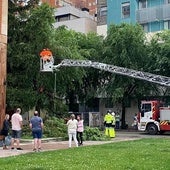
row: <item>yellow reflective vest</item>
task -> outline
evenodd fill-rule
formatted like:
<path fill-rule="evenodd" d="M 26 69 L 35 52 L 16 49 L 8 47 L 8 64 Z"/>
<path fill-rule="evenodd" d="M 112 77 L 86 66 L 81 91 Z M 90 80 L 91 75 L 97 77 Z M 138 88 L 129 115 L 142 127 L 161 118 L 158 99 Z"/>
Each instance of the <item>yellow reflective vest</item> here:
<path fill-rule="evenodd" d="M 113 116 L 110 114 L 106 114 L 104 118 L 104 122 L 107 124 L 113 123 L 114 119 L 113 121 Z"/>

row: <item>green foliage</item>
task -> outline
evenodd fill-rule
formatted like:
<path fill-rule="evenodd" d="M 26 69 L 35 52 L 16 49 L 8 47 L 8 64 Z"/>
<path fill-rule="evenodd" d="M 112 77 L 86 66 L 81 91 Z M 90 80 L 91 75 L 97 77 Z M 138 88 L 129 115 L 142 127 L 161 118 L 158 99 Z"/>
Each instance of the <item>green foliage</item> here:
<path fill-rule="evenodd" d="M 105 59 L 103 60 L 107 63 L 114 65 L 131 69 L 147 71 L 145 67 L 145 63 L 147 63 L 147 53 L 145 41 L 145 36 L 142 28 L 138 25 L 122 24 L 120 25 L 111 25 L 108 31 L 108 34 L 104 42 L 104 53 Z M 106 84 L 104 89 L 108 95 L 113 98 L 118 99 L 124 97 L 124 94 L 132 96 L 139 94 L 141 90 L 144 86 L 144 82 L 139 81 L 139 80 L 122 76 L 113 74 L 107 73 L 105 77 L 106 77 L 106 81 L 110 82 Z"/>
<path fill-rule="evenodd" d="M 54 9 L 50 8 L 47 4 L 37 5 L 39 0 L 32 0 L 28 1 L 28 5 L 23 7 L 18 5 L 17 0 L 9 1 L 8 51 L 7 72 L 7 109 L 12 109 L 19 106 L 24 110 L 28 110 L 34 106 L 39 109 L 45 109 L 56 115 L 60 115 L 64 111 L 74 111 L 74 105 L 78 99 L 89 106 L 93 104 L 93 99 L 97 96 L 103 96 L 111 98 L 115 102 L 122 102 L 122 112 L 125 111 L 125 100 L 132 97 L 140 98 L 145 95 L 155 94 L 159 94 L 158 88 L 153 84 L 132 78 L 101 71 L 91 68 L 61 68 L 60 71 L 56 72 L 57 76 L 56 83 L 54 73 L 39 73 L 39 53 L 44 48 L 48 48 L 52 50 L 54 57 L 55 64 L 57 64 L 63 59 L 78 59 L 91 60 L 127 68 L 161 74 L 168 76 L 170 73 L 170 54 L 170 34 L 168 31 L 160 34 L 150 42 L 146 42 L 145 34 L 140 25 L 123 24 L 119 25 L 111 25 L 108 31 L 108 35 L 105 39 L 95 33 L 82 34 L 68 29 L 64 26 L 55 29 L 53 25 L 55 21 L 54 16 Z M 125 113 L 122 113 L 122 122 L 125 123 Z M 56 84 L 56 94 L 54 97 L 54 84 Z M 159 44 L 157 40 L 162 40 L 164 44 Z M 48 134 L 52 133 L 47 130 Z"/>
<path fill-rule="evenodd" d="M 30 139 L 31 138 L 32 140 L 32 133 L 30 129 L 29 125 L 24 125 L 22 128 L 22 138 L 26 139 Z"/>
<path fill-rule="evenodd" d="M 145 47 L 145 36 L 143 31 L 141 27 L 138 25 L 124 24 L 120 24 L 122 25 L 111 25 L 108 31 L 108 34 L 105 41 L 105 47 L 104 51 L 106 56 L 105 60 L 109 63 L 124 67 L 136 69 L 143 68 L 144 65 L 146 61 L 145 60 L 145 56 L 146 52 Z M 139 62 L 139 61 L 143 61 L 144 62 Z"/>
<path fill-rule="evenodd" d="M 51 118 L 45 121 L 44 126 L 45 124 L 44 131 L 44 137 L 55 137 L 53 138 L 61 137 L 65 139 L 68 135 L 67 134 L 67 127 L 64 121 L 64 119 L 60 119 L 55 117 L 51 117 Z"/>
<path fill-rule="evenodd" d="M 60 150 L 36 153 L 23 154 L 18 156 L 13 156 L 5 158 L 1 158 L 0 161 L 1 166 L 0 169 L 4 169 L 9 170 L 13 169 L 15 170 L 19 169 L 26 170 L 34 170 L 38 169 L 45 170 L 49 169 L 50 170 L 57 170 L 55 169 L 64 170 L 73 170 L 71 169 L 77 170 L 81 169 L 82 170 L 107 170 L 111 169 L 124 170 L 146 170 L 150 169 L 155 170 L 169 170 L 170 152 L 170 146 L 169 139 L 163 138 L 158 138 L 154 139 L 150 138 L 148 139 L 144 139 L 135 141 L 115 142 L 109 144 L 105 144 L 93 146 L 89 146 L 85 147 L 85 146 L 77 148 Z"/>
<path fill-rule="evenodd" d="M 44 138 L 48 138 L 50 137 L 55 138 L 59 138 L 66 139 L 68 135 L 67 134 L 67 127 L 64 121 L 65 120 L 60 118 L 54 117 L 49 117 L 48 119 L 44 120 L 43 137 Z M 30 128 L 28 127 L 30 126 L 24 126 L 22 130 L 22 137 L 24 138 L 28 138 L 32 137 Z"/>
<path fill-rule="evenodd" d="M 59 138 L 64 139 L 62 140 L 68 139 L 67 127 L 66 123 L 64 119 L 55 117 L 53 116 L 54 117 L 49 117 L 45 120 L 44 121 L 43 137 L 46 138 L 50 138 L 48 137 L 55 138 Z M 100 128 L 94 128 L 86 126 L 84 131 L 83 134 L 83 138 L 84 140 L 99 141 L 110 140 L 110 138 L 106 137 L 103 133 L 103 132 L 98 129 Z M 24 126 L 22 130 L 22 137 L 25 138 L 30 138 L 31 136 L 31 132 L 29 126 Z"/>
<path fill-rule="evenodd" d="M 46 4 L 40 6 L 36 5 L 39 1 L 29 1 L 28 5 L 23 7 L 17 5 L 17 3 L 9 3 L 9 14 L 8 47 L 8 60 L 7 65 L 8 69 L 7 76 L 7 84 L 8 82 L 7 91 L 7 107 L 12 109 L 19 105 L 25 110 L 37 105 L 42 108 L 47 108 L 50 104 L 51 97 L 53 92 L 53 86 L 48 86 L 49 91 L 45 93 L 41 93 L 40 90 L 41 89 L 45 90 L 46 87 L 44 82 L 52 82 L 52 78 L 48 78 L 42 75 L 39 71 L 39 52 L 45 47 L 50 47 L 53 35 L 53 25 L 54 20 L 53 15 L 53 10 Z"/>
<path fill-rule="evenodd" d="M 96 128 L 89 127 L 85 127 L 85 129 L 83 133 L 83 136 L 84 140 L 88 140 L 97 141 L 109 140 L 111 138 L 106 137 L 103 133 L 103 132 L 98 129 L 100 128 L 94 127 Z"/>
<path fill-rule="evenodd" d="M 56 63 L 62 59 L 68 58 L 77 59 L 84 58 L 83 54 L 81 50 L 78 37 L 82 37 L 85 35 L 77 33 L 74 31 L 70 31 L 64 27 L 61 27 L 57 29 L 53 28 L 54 18 L 53 14 L 54 10 L 46 4 L 40 5 L 42 6 L 37 6 L 38 1 L 29 1 L 29 5 L 23 8 L 16 5 L 17 4 L 10 3 L 9 8 L 9 28 L 8 55 L 8 74 L 7 78 L 8 82 L 7 91 L 7 105 L 8 109 L 13 108 L 19 105 L 26 110 L 33 107 L 33 105 L 39 108 L 48 110 L 53 112 L 62 112 L 66 107 L 62 106 L 60 99 L 62 100 L 64 96 L 70 100 L 70 97 L 73 90 L 76 96 L 81 86 L 82 80 L 86 72 L 81 68 L 62 68 L 60 72 L 57 72 L 56 87 L 56 99 L 54 99 L 54 74 L 48 73 L 39 73 L 39 52 L 44 48 L 48 48 L 52 50 L 54 57 Z M 54 102 L 57 107 L 57 111 L 54 108 Z M 17 12 L 17 16 L 15 15 Z"/>
<path fill-rule="evenodd" d="M 157 40 L 155 44 L 157 45 L 156 52 L 155 50 L 156 60 L 157 61 L 156 64 L 155 69 L 157 72 L 157 73 L 162 75 L 169 76 L 170 74 L 170 68 L 169 70 L 170 66 L 170 31 L 168 30 L 166 31 L 164 31 L 160 33 L 158 33 L 154 36 L 154 40 Z"/>

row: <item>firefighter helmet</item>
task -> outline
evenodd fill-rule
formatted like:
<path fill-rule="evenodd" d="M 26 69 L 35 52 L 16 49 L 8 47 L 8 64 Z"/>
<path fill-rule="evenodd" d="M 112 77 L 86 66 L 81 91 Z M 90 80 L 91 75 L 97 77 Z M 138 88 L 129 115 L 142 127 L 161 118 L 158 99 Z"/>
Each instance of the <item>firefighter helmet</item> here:
<path fill-rule="evenodd" d="M 112 111 L 110 110 L 108 110 L 107 113 L 112 113 Z"/>
<path fill-rule="evenodd" d="M 114 112 L 110 113 L 113 115 L 111 116 L 115 116 L 115 113 Z"/>

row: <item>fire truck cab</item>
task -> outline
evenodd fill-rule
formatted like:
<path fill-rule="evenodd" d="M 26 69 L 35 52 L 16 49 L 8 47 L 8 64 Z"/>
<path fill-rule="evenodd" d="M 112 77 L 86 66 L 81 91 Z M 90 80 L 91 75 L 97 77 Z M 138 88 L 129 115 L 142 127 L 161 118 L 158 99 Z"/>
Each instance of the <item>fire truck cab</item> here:
<path fill-rule="evenodd" d="M 160 101 L 154 100 L 152 101 L 142 101 L 141 104 L 140 112 L 138 116 L 138 130 L 141 131 L 145 131 L 152 135 L 154 135 L 158 133 L 158 132 L 161 133 L 168 131 L 170 131 L 170 107 L 162 107 L 162 103 Z"/>

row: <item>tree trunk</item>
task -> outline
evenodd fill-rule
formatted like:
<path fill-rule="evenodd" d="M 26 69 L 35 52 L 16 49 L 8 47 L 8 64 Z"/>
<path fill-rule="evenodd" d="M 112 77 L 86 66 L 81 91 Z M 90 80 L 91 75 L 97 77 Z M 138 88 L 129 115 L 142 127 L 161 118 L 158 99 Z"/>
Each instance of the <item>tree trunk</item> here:
<path fill-rule="evenodd" d="M 122 103 L 122 121 L 121 119 L 122 123 L 121 129 L 122 127 L 122 129 L 126 129 L 127 128 L 125 118 L 125 108 L 126 110 L 125 103 L 125 98 L 123 96 Z"/>
<path fill-rule="evenodd" d="M 3 121 L 5 116 L 6 106 L 6 71 L 7 53 L 7 30 L 8 12 L 8 1 L 6 0 L 1 0 L 0 3 L 0 128 L 2 128 Z"/>

